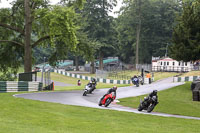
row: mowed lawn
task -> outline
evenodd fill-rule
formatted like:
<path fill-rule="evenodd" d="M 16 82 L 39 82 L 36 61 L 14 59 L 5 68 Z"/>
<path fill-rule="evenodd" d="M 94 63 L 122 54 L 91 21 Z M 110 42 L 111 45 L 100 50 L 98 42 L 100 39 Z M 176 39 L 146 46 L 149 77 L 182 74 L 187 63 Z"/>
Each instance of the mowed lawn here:
<path fill-rule="evenodd" d="M 171 114 L 183 115 L 187 116 L 191 116 L 200 117 L 200 102 L 194 101 L 192 99 L 192 91 L 190 90 L 191 82 L 187 82 L 186 84 L 180 86 L 174 87 L 170 89 L 158 92 L 158 99 L 159 103 L 153 111 L 157 112 L 161 112 Z M 119 104 L 126 106 L 132 107 L 133 108 L 137 108 L 140 102 L 140 98 L 141 99 L 143 100 L 144 96 L 146 96 L 148 95 L 143 95 L 143 96 L 133 97 L 121 99 Z"/>
<path fill-rule="evenodd" d="M 51 80 L 61 82 L 66 84 L 70 84 L 74 86 L 55 86 L 55 90 L 80 90 L 85 88 L 85 84 L 86 86 L 89 82 L 89 80 L 84 80 L 80 79 L 81 81 L 81 86 L 78 86 L 77 84 L 78 78 L 74 78 L 63 75 L 56 73 L 52 72 L 51 75 Z M 129 84 L 109 84 L 97 82 L 97 86 L 96 87 L 97 89 L 104 88 L 110 88 L 114 86 L 115 85 L 119 87 L 130 86 Z M 38 76 L 41 76 L 41 73 L 38 73 Z"/>
<path fill-rule="evenodd" d="M 0 133 L 148 133 L 199 133 L 200 121 L 198 120 L 193 120 L 177 118 L 170 118 L 155 116 L 148 115 L 138 114 L 127 112 L 108 110 L 104 110 L 84 107 L 64 105 L 60 104 L 37 101 L 20 98 L 16 98 L 11 95 L 15 94 L 17 93 L 0 93 Z M 163 102 L 159 104 L 164 104 Z"/>

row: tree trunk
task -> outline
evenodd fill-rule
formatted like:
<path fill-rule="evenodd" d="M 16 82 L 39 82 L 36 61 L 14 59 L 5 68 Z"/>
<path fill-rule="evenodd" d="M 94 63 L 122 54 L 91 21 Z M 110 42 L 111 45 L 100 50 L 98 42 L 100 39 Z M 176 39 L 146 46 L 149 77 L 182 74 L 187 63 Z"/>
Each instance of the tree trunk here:
<path fill-rule="evenodd" d="M 140 0 L 136 0 L 137 2 L 136 1 L 138 9 L 138 10 L 137 14 L 138 12 L 138 18 L 137 31 L 136 46 L 136 68 L 138 63 L 139 65 L 139 46 L 140 38 L 141 24 L 141 4 Z"/>
<path fill-rule="evenodd" d="M 29 6 L 30 0 L 24 0 L 25 10 L 25 40 L 24 53 L 25 51 L 24 60 L 24 72 L 31 72 L 32 66 L 32 54 L 31 39 L 31 34 L 32 26 L 31 17 L 30 4 Z"/>
<path fill-rule="evenodd" d="M 95 74 L 95 70 L 94 61 L 92 61 L 90 67 L 91 68 L 90 71 L 91 74 Z"/>
<path fill-rule="evenodd" d="M 103 70 L 103 54 L 100 50 L 99 57 L 99 70 Z"/>
<path fill-rule="evenodd" d="M 76 71 L 79 71 L 79 67 L 78 60 L 78 56 L 75 56 L 75 59 Z"/>

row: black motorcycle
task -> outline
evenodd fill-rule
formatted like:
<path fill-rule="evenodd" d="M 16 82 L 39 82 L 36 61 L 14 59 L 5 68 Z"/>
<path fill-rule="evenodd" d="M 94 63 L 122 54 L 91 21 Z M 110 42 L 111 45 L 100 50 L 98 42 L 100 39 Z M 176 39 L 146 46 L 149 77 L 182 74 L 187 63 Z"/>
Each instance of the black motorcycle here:
<path fill-rule="evenodd" d="M 151 97 L 153 98 L 149 97 L 144 97 L 144 100 L 140 102 L 140 104 L 138 108 L 138 111 L 147 110 L 148 113 L 152 112 L 155 107 L 158 103 L 157 101 L 157 97 L 155 96 Z"/>
<path fill-rule="evenodd" d="M 139 79 L 137 77 L 133 77 L 132 79 L 132 83 L 135 85 L 137 86 L 135 87 L 139 87 Z"/>

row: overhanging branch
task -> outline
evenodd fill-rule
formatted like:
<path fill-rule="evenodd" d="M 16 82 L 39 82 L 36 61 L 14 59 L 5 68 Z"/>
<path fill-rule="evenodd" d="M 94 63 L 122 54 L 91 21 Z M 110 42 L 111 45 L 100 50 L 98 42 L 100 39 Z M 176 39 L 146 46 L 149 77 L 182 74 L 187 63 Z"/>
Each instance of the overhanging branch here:
<path fill-rule="evenodd" d="M 46 36 L 45 36 L 36 41 L 32 46 L 32 48 L 36 47 L 38 45 L 40 45 L 38 44 L 45 40 L 50 39 L 50 36 L 48 35 Z M 59 35 L 55 35 L 55 37 L 61 36 Z"/>
<path fill-rule="evenodd" d="M 24 31 L 19 28 L 10 26 L 10 25 L 5 24 L 0 22 L 0 26 L 8 29 L 13 30 L 22 34 L 23 35 L 24 35 Z"/>
<path fill-rule="evenodd" d="M 45 40 L 50 39 L 50 36 L 48 35 L 46 36 L 45 36 L 36 41 L 32 46 L 32 48 L 36 47 L 39 43 Z"/>
<path fill-rule="evenodd" d="M 9 42 L 20 46 L 24 46 L 24 44 L 14 41 L 6 40 L 0 40 L 0 42 Z"/>

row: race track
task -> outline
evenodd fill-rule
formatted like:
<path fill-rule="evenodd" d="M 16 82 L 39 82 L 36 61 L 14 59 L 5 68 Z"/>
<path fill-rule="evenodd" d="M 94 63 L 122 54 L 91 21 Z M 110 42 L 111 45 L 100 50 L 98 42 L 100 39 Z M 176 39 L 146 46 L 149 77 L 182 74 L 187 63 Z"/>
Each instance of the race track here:
<path fill-rule="evenodd" d="M 120 105 L 115 104 L 115 102 L 114 102 L 110 105 L 107 108 L 102 106 L 103 107 L 98 106 L 99 99 L 107 92 L 108 88 L 106 89 L 100 89 L 94 90 L 93 94 L 89 94 L 86 96 L 82 96 L 83 92 L 84 91 L 72 91 L 52 92 L 48 92 L 30 93 L 13 95 L 16 97 L 28 99 L 43 101 L 50 102 L 65 104 L 69 105 L 73 105 L 89 107 L 103 109 L 110 109 L 114 110 L 130 112 L 146 114 L 150 115 L 154 115 L 166 117 L 172 117 L 189 119 L 193 119 L 200 120 L 200 118 L 196 117 L 184 116 L 167 114 L 155 112 L 150 113 L 146 113 L 145 111 L 140 112 L 135 109 L 127 107 L 124 107 Z M 122 87 L 118 88 L 117 93 L 117 99 L 128 97 L 140 96 L 141 95 L 147 94 L 151 92 L 155 89 L 159 91 L 183 84 L 184 83 L 179 82 L 175 83 L 172 82 L 173 78 L 168 78 L 153 83 L 148 85 L 140 85 L 140 87 L 131 86 L 127 87 Z M 114 100 L 117 101 L 119 100 Z"/>

